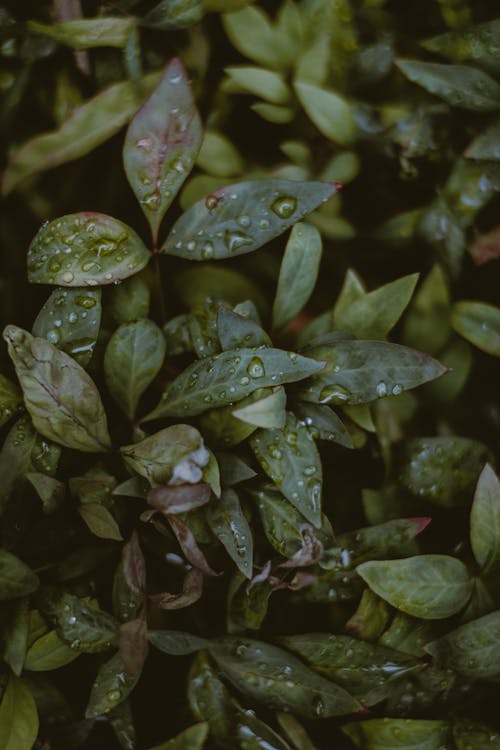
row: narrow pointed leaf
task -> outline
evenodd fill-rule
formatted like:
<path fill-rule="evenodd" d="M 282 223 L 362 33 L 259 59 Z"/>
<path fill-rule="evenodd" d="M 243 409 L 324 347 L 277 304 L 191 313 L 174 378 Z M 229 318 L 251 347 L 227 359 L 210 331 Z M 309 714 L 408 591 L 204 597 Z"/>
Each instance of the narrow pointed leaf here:
<path fill-rule="evenodd" d="M 7 620 L 3 626 L 2 647 L 2 655 L 4 660 L 10 667 L 16 676 L 20 676 L 22 672 L 26 654 L 28 638 L 29 624 L 28 599 L 24 598 L 15 603 L 11 608 Z"/>
<path fill-rule="evenodd" d="M 20 559 L 4 549 L 0 549 L 0 601 L 11 599 L 30 594 L 38 588 L 39 582 L 38 576 Z"/>
<path fill-rule="evenodd" d="M 351 144 L 356 136 L 357 128 L 352 105 L 337 92 L 303 81 L 296 81 L 295 90 L 300 101 L 310 119 L 325 137 L 340 145 L 345 146 Z"/>
<path fill-rule="evenodd" d="M 239 408 L 233 411 L 233 416 L 243 421 L 258 427 L 267 428 L 283 428 L 286 423 L 286 396 L 285 389 L 280 386 L 268 396 L 244 407 Z"/>
<path fill-rule="evenodd" d="M 101 17 L 94 19 L 90 18 L 71 20 L 53 24 L 45 24 L 34 21 L 28 22 L 28 27 L 32 32 L 48 36 L 58 42 L 69 46 L 75 49 L 85 49 L 99 47 L 110 47 L 123 48 L 126 44 L 129 36 L 134 26 L 134 19 L 130 17 L 126 18 Z"/>
<path fill-rule="evenodd" d="M 497 566 L 500 562 L 500 480 L 488 463 L 484 468 L 479 478 L 471 510 L 470 529 L 471 546 L 477 561 L 482 570 L 486 572 Z"/>
<path fill-rule="evenodd" d="M 31 750 L 37 738 L 39 722 L 35 701 L 28 687 L 24 681 L 12 675 L 7 684 L 0 705 L 0 747 L 4 750 Z"/>
<path fill-rule="evenodd" d="M 425 649 L 436 661 L 438 665 L 449 667 L 464 676 L 473 679 L 497 679 L 500 675 L 500 611 L 495 611 L 461 626 L 439 639 L 427 644 Z"/>
<path fill-rule="evenodd" d="M 248 578 L 252 578 L 253 562 L 253 539 L 251 530 L 244 514 L 237 493 L 232 489 L 225 489 L 219 499 L 213 501 L 207 509 L 206 514 L 207 520 L 212 531 L 222 544 L 240 571 Z"/>
<path fill-rule="evenodd" d="M 453 304 L 451 321 L 454 330 L 481 350 L 495 356 L 500 356 L 500 308 L 492 305 L 477 301 L 463 301 Z"/>
<path fill-rule="evenodd" d="M 357 567 L 357 572 L 374 592 L 393 606 L 410 615 L 424 619 L 443 619 L 454 615 L 466 605 L 472 590 L 472 581 L 464 564 L 457 559 L 446 555 L 426 554 L 404 559 L 366 562 Z"/>
<path fill-rule="evenodd" d="M 148 630 L 148 639 L 153 646 L 164 653 L 177 656 L 195 653 L 196 651 L 205 649 L 209 643 L 206 639 L 190 634 L 172 630 Z"/>
<path fill-rule="evenodd" d="M 137 273 L 149 262 L 150 254 L 141 239 L 132 229 L 122 222 L 104 214 L 95 212 L 85 212 L 65 215 L 44 225 L 35 236 L 28 251 L 28 278 L 31 283 L 46 284 L 56 284 L 60 286 L 71 287 L 106 285 L 118 282 Z"/>
<path fill-rule="evenodd" d="M 499 18 L 480 24 L 455 28 L 450 31 L 431 38 L 422 43 L 425 49 L 443 56 L 453 61 L 458 62 L 470 60 L 493 73 L 500 73 L 499 54 L 500 49 L 498 40 L 500 36 L 500 23 Z"/>
<path fill-rule="evenodd" d="M 295 408 L 295 412 L 297 416 L 306 426 L 309 430 L 313 438 L 335 442 L 348 448 L 353 448 L 352 439 L 346 427 L 338 415 L 329 406 L 304 402 L 298 404 Z"/>
<path fill-rule="evenodd" d="M 146 26 L 162 30 L 178 29 L 188 27 L 200 21 L 203 16 L 204 10 L 204 4 L 199 0 L 160 0 L 147 14 L 141 21 Z"/>
<path fill-rule="evenodd" d="M 272 178 L 267 180 L 245 182 L 221 188 L 195 204 L 183 214 L 175 224 L 162 248 L 162 252 L 193 260 L 218 260 L 252 252 L 279 235 L 330 198 L 336 191 L 335 184 L 324 182 L 303 182 Z"/>
<path fill-rule="evenodd" d="M 125 672 L 124 664 L 119 653 L 116 653 L 113 657 L 104 663 L 99 669 L 91 690 L 85 714 L 85 718 L 94 718 L 98 716 L 107 714 L 128 697 L 134 688 L 138 680 L 140 675 L 128 676 Z"/>
<path fill-rule="evenodd" d="M 18 327 L 11 325 L 6 327 L 3 333 L 23 391 L 26 406 L 37 430 L 46 437 L 67 447 L 83 451 L 96 452 L 105 451 L 110 448 L 110 439 L 107 428 L 107 420 L 101 400 L 95 384 L 83 369 L 69 356 L 44 339 L 35 337 Z"/>

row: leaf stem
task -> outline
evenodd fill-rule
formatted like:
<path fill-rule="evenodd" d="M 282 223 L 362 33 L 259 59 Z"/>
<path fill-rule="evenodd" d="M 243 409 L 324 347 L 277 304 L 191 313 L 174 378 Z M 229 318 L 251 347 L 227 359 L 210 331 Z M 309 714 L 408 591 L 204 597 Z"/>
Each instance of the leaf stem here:
<path fill-rule="evenodd" d="M 166 310 L 161 277 L 161 268 L 160 263 L 159 256 L 156 252 L 154 255 L 155 272 L 154 275 L 155 279 L 156 293 L 158 307 L 160 319 L 160 325 L 163 326 L 166 322 L 167 318 L 166 314 Z"/>

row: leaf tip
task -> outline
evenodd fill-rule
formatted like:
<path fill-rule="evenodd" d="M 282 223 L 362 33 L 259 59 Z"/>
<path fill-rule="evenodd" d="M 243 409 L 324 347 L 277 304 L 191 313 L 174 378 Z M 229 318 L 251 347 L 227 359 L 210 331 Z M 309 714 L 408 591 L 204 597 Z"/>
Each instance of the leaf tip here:
<path fill-rule="evenodd" d="M 432 517 L 409 517 L 405 519 L 405 520 L 414 526 L 415 536 L 421 533 L 432 521 Z"/>

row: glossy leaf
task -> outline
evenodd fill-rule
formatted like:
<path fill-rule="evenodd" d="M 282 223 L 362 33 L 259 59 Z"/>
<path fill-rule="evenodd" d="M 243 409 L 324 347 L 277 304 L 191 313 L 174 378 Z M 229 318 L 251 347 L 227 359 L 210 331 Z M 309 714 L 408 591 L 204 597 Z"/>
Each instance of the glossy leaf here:
<path fill-rule="evenodd" d="M 441 666 L 448 666 L 460 674 L 472 679 L 497 679 L 500 675 L 500 612 L 496 611 L 461 626 L 442 637 L 426 645 L 425 649 L 437 662 Z"/>
<path fill-rule="evenodd" d="M 297 95 L 308 116 L 318 129 L 325 137 L 342 146 L 347 146 L 351 144 L 357 135 L 357 129 L 353 109 L 350 103 L 335 91 L 303 81 L 296 81 L 294 86 Z"/>
<path fill-rule="evenodd" d="M 7 600 L 27 595 L 33 592 L 38 588 L 39 582 L 38 576 L 21 560 L 3 548 L 0 551 L 0 600 Z"/>
<path fill-rule="evenodd" d="M 88 703 L 85 714 L 86 718 L 94 718 L 98 716 L 107 714 L 128 697 L 134 688 L 140 675 L 128 676 L 125 671 L 123 661 L 117 652 L 113 657 L 104 663 L 99 669 L 91 690 Z"/>
<path fill-rule="evenodd" d="M 226 489 L 222 493 L 220 498 L 213 501 L 207 509 L 206 514 L 208 522 L 212 531 L 222 544 L 240 571 L 248 578 L 252 578 L 253 560 L 253 539 L 251 530 L 244 514 L 237 493 L 232 489 Z"/>
<path fill-rule="evenodd" d="M 480 722 L 463 718 L 456 718 L 453 724 L 453 737 L 458 750 L 467 750 L 472 747 L 476 750 L 498 750 L 500 747 L 500 736 L 495 729 Z"/>
<path fill-rule="evenodd" d="M 282 429 L 259 430 L 250 440 L 251 447 L 263 469 L 289 501 L 316 527 L 321 526 L 322 469 L 319 454 L 307 427 L 292 414 L 288 412 L 286 426 Z"/>
<path fill-rule="evenodd" d="M 200 21 L 203 15 L 203 5 L 201 0 L 160 0 L 147 14 L 143 20 L 144 25 L 150 26 L 162 30 L 167 30 L 187 27 Z"/>
<path fill-rule="evenodd" d="M 203 747 L 208 734 L 208 724 L 204 722 L 190 727 L 172 739 L 166 742 L 149 749 L 151 750 L 199 750 Z"/>
<path fill-rule="evenodd" d="M 31 750 L 37 738 L 39 723 L 36 705 L 33 697 L 25 682 L 16 677 L 11 676 L 7 684 L 0 705 L 0 747 L 4 750 Z"/>
<path fill-rule="evenodd" d="M 287 417 L 286 412 L 286 395 L 285 390 L 281 385 L 269 395 L 246 406 L 240 407 L 232 412 L 236 418 L 255 426 L 265 428 L 282 428 L 285 426 Z"/>
<path fill-rule="evenodd" d="M 210 408 L 223 406 L 242 399 L 260 388 L 298 381 L 324 368 L 323 363 L 281 350 L 270 348 L 240 348 L 209 357 L 194 363 L 185 370 L 168 386 L 155 410 L 148 415 L 147 420 L 168 416 L 193 416 L 202 413 Z"/>
<path fill-rule="evenodd" d="M 40 311 L 33 325 L 33 335 L 45 339 L 70 355 L 84 368 L 89 362 L 93 354 L 101 322 L 101 289 L 92 290 L 75 288 L 77 289 L 56 289 L 50 296 Z"/>
<path fill-rule="evenodd" d="M 69 356 L 44 339 L 35 337 L 18 327 L 11 325 L 4 329 L 3 336 L 7 343 L 24 395 L 25 403 L 37 430 L 46 437 L 67 447 L 90 452 L 99 452 L 108 450 L 110 446 L 106 415 L 96 386 L 84 370 Z"/>
<path fill-rule="evenodd" d="M 149 222 L 155 244 L 162 218 L 193 166 L 202 140 L 201 122 L 190 90 L 187 74 L 180 60 L 174 59 L 168 65 L 157 87 L 130 123 L 124 144 L 123 159 L 128 180 Z"/>
<path fill-rule="evenodd" d="M 360 404 L 369 402 L 388 395 L 395 395 L 441 376 L 446 372 L 446 368 L 429 356 L 414 350 L 395 344 L 378 341 L 340 341 L 330 346 L 319 346 L 308 350 L 308 354 L 319 360 L 325 360 L 327 364 L 323 371 L 313 377 L 307 386 L 300 389 L 300 399 L 322 404 Z"/>
<path fill-rule="evenodd" d="M 447 745 L 450 731 L 448 722 L 440 720 L 382 718 L 344 725 L 342 729 L 356 747 L 365 750 L 440 750 Z"/>
<path fill-rule="evenodd" d="M 141 275 L 135 275 L 126 280 L 118 286 L 114 287 L 110 290 L 110 297 L 109 304 L 111 313 L 118 324 L 128 323 L 148 317 L 150 302 L 150 291 L 148 285 Z"/>
<path fill-rule="evenodd" d="M 116 636 L 117 624 L 113 617 L 100 609 L 92 606 L 84 600 L 71 594 L 54 590 L 47 590 L 42 593 L 39 604 L 40 608 L 44 614 L 54 626 L 58 635 L 76 651 L 82 653 L 96 653 L 108 650 L 112 646 Z"/>
<path fill-rule="evenodd" d="M 127 464 L 141 476 L 147 479 L 153 484 L 159 484 L 168 482 L 172 484 L 185 482 L 195 484 L 202 479 L 202 468 L 208 463 L 209 454 L 204 446 L 202 437 L 196 428 L 189 425 L 178 424 L 165 428 L 137 443 L 120 448 L 123 457 Z"/>
<path fill-rule="evenodd" d="M 116 401 L 131 420 L 133 420 L 140 397 L 155 378 L 161 368 L 165 354 L 166 347 L 164 335 L 159 327 L 152 320 L 144 319 L 138 321 L 121 325 L 115 332 L 108 343 L 104 358 L 104 367 L 107 386 Z"/>
<path fill-rule="evenodd" d="M 133 29 L 134 21 L 131 17 L 123 18 L 102 17 L 94 19 L 90 18 L 71 20 L 53 24 L 45 24 L 34 21 L 28 22 L 30 31 L 48 36 L 58 42 L 69 46 L 75 49 L 84 49 L 98 47 L 113 47 L 122 48 L 126 45 L 129 35 Z"/>
<path fill-rule="evenodd" d="M 491 466 L 487 464 L 481 472 L 477 485 L 471 510 L 470 525 L 470 532 L 471 544 L 476 560 L 483 571 L 487 572 L 498 565 L 500 561 L 500 481 Z"/>
<path fill-rule="evenodd" d="M 363 563 L 357 567 L 357 572 L 374 592 L 393 606 L 410 615 L 424 619 L 443 619 L 457 613 L 466 605 L 472 590 L 472 581 L 464 564 L 457 559 L 446 555 L 425 554 L 398 560 L 373 561 Z"/>
<path fill-rule="evenodd" d="M 194 635 L 173 630 L 148 630 L 148 639 L 153 646 L 164 653 L 177 656 L 191 654 L 206 648 L 209 642 L 205 639 Z"/>
<path fill-rule="evenodd" d="M 500 308 L 482 302 L 468 301 L 454 303 L 452 310 L 451 322 L 454 330 L 481 350 L 495 356 L 500 356 Z"/>
<path fill-rule="evenodd" d="M 16 386 L 9 380 L 7 378 L 0 374 L 0 427 L 4 425 L 15 413 L 22 403 L 22 395 Z"/>
<path fill-rule="evenodd" d="M 336 186 L 331 183 L 294 181 L 274 179 L 245 182 L 221 188 L 195 204 L 178 219 L 162 248 L 162 252 L 193 260 L 219 260 L 252 252 L 279 235 L 330 198 L 336 192 Z"/>
<path fill-rule="evenodd" d="M 397 64 L 402 73 L 411 81 L 423 87 L 430 93 L 442 98 L 450 105 L 472 111 L 488 112 L 500 109 L 500 85 L 487 74 L 473 67 L 462 65 L 447 65 L 438 63 L 415 60 L 399 60 Z"/>
<path fill-rule="evenodd" d="M 318 439 L 336 442 L 345 447 L 349 448 L 353 447 L 352 439 L 347 429 L 340 418 L 329 406 L 304 402 L 297 405 L 295 412 L 297 416 L 307 427 L 313 438 Z"/>
<path fill-rule="evenodd" d="M 67 287 L 76 287 L 106 285 L 118 282 L 137 273 L 149 262 L 150 254 L 141 239 L 132 229 L 122 222 L 104 214 L 95 212 L 85 212 L 65 215 L 42 226 L 32 241 L 28 253 L 28 278 L 31 283 L 46 284 L 54 284 Z"/>
<path fill-rule="evenodd" d="M 74 661 L 80 654 L 78 650 L 71 648 L 63 639 L 59 637 L 55 630 L 51 630 L 36 640 L 29 648 L 25 659 L 24 669 L 28 671 L 40 672 L 58 669 Z"/>
<path fill-rule="evenodd" d="M 225 637 L 211 643 L 210 651 L 223 675 L 239 690 L 249 697 L 275 709 L 290 711 L 303 718 L 316 719 L 352 713 L 360 710 L 360 705 L 352 696 L 340 687 L 316 674 L 303 665 L 299 660 L 277 647 L 264 642 L 232 637 Z"/>
<path fill-rule="evenodd" d="M 267 334 L 255 321 L 238 314 L 221 306 L 218 311 L 217 316 L 217 330 L 221 346 L 223 350 L 232 350 L 241 347 L 256 347 L 264 345 L 271 346 L 271 340 Z"/>

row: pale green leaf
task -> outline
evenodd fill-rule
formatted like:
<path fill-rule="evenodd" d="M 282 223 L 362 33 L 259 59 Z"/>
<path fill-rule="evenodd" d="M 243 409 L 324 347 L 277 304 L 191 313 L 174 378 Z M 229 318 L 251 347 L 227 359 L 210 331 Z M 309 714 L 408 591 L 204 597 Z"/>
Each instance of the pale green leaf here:
<path fill-rule="evenodd" d="M 451 321 L 454 330 L 481 350 L 494 356 L 500 356 L 500 308 L 480 301 L 461 301 L 454 304 L 452 308 Z"/>
<path fill-rule="evenodd" d="M 208 130 L 204 135 L 200 151 L 197 157 L 196 164 L 209 174 L 218 177 L 229 177 L 240 174 L 243 171 L 244 163 L 237 149 L 227 137 L 220 132 Z M 202 191 L 199 197 L 205 195 L 207 191 Z"/>
<path fill-rule="evenodd" d="M 351 144 L 356 139 L 357 129 L 352 106 L 344 97 L 332 90 L 299 80 L 294 83 L 295 90 L 300 101 L 310 119 L 324 136 L 335 143 L 344 146 Z"/>
<path fill-rule="evenodd" d="M 467 158 L 474 159 L 489 160 L 500 161 L 500 117 L 477 136 L 467 148 L 465 154 Z"/>
<path fill-rule="evenodd" d="M 41 34 L 49 37 L 60 43 L 67 45 L 75 49 L 84 49 L 98 47 L 111 47 L 124 48 L 136 21 L 131 17 L 117 18 L 109 17 L 102 17 L 98 18 L 91 18 L 68 20 L 52 24 L 46 24 L 35 21 L 28 21 L 28 29 L 37 34 Z"/>
<path fill-rule="evenodd" d="M 258 67 L 232 66 L 225 69 L 226 74 L 246 93 L 252 94 L 261 98 L 268 102 L 279 105 L 286 105 L 290 99 L 290 91 L 285 81 L 281 75 L 273 71 Z"/>
<path fill-rule="evenodd" d="M 255 426 L 263 428 L 284 428 L 286 421 L 286 396 L 285 389 L 280 386 L 273 391 L 270 395 L 253 403 L 235 410 L 232 413 L 236 418 Z"/>
<path fill-rule="evenodd" d="M 481 569 L 486 572 L 499 565 L 500 559 L 500 481 L 490 464 L 486 464 L 479 477 L 471 510 L 470 525 L 470 536 L 472 549 L 477 562 Z"/>
<path fill-rule="evenodd" d="M 172 739 L 166 742 L 149 749 L 151 750 L 201 750 L 208 735 L 208 724 L 204 722 L 190 727 Z"/>
<path fill-rule="evenodd" d="M 428 352 L 433 355 L 437 354 L 447 342 L 450 334 L 450 296 L 447 279 L 441 266 L 436 264 L 425 278 L 418 290 L 408 312 L 404 326 L 403 339 L 406 345 Z"/>

